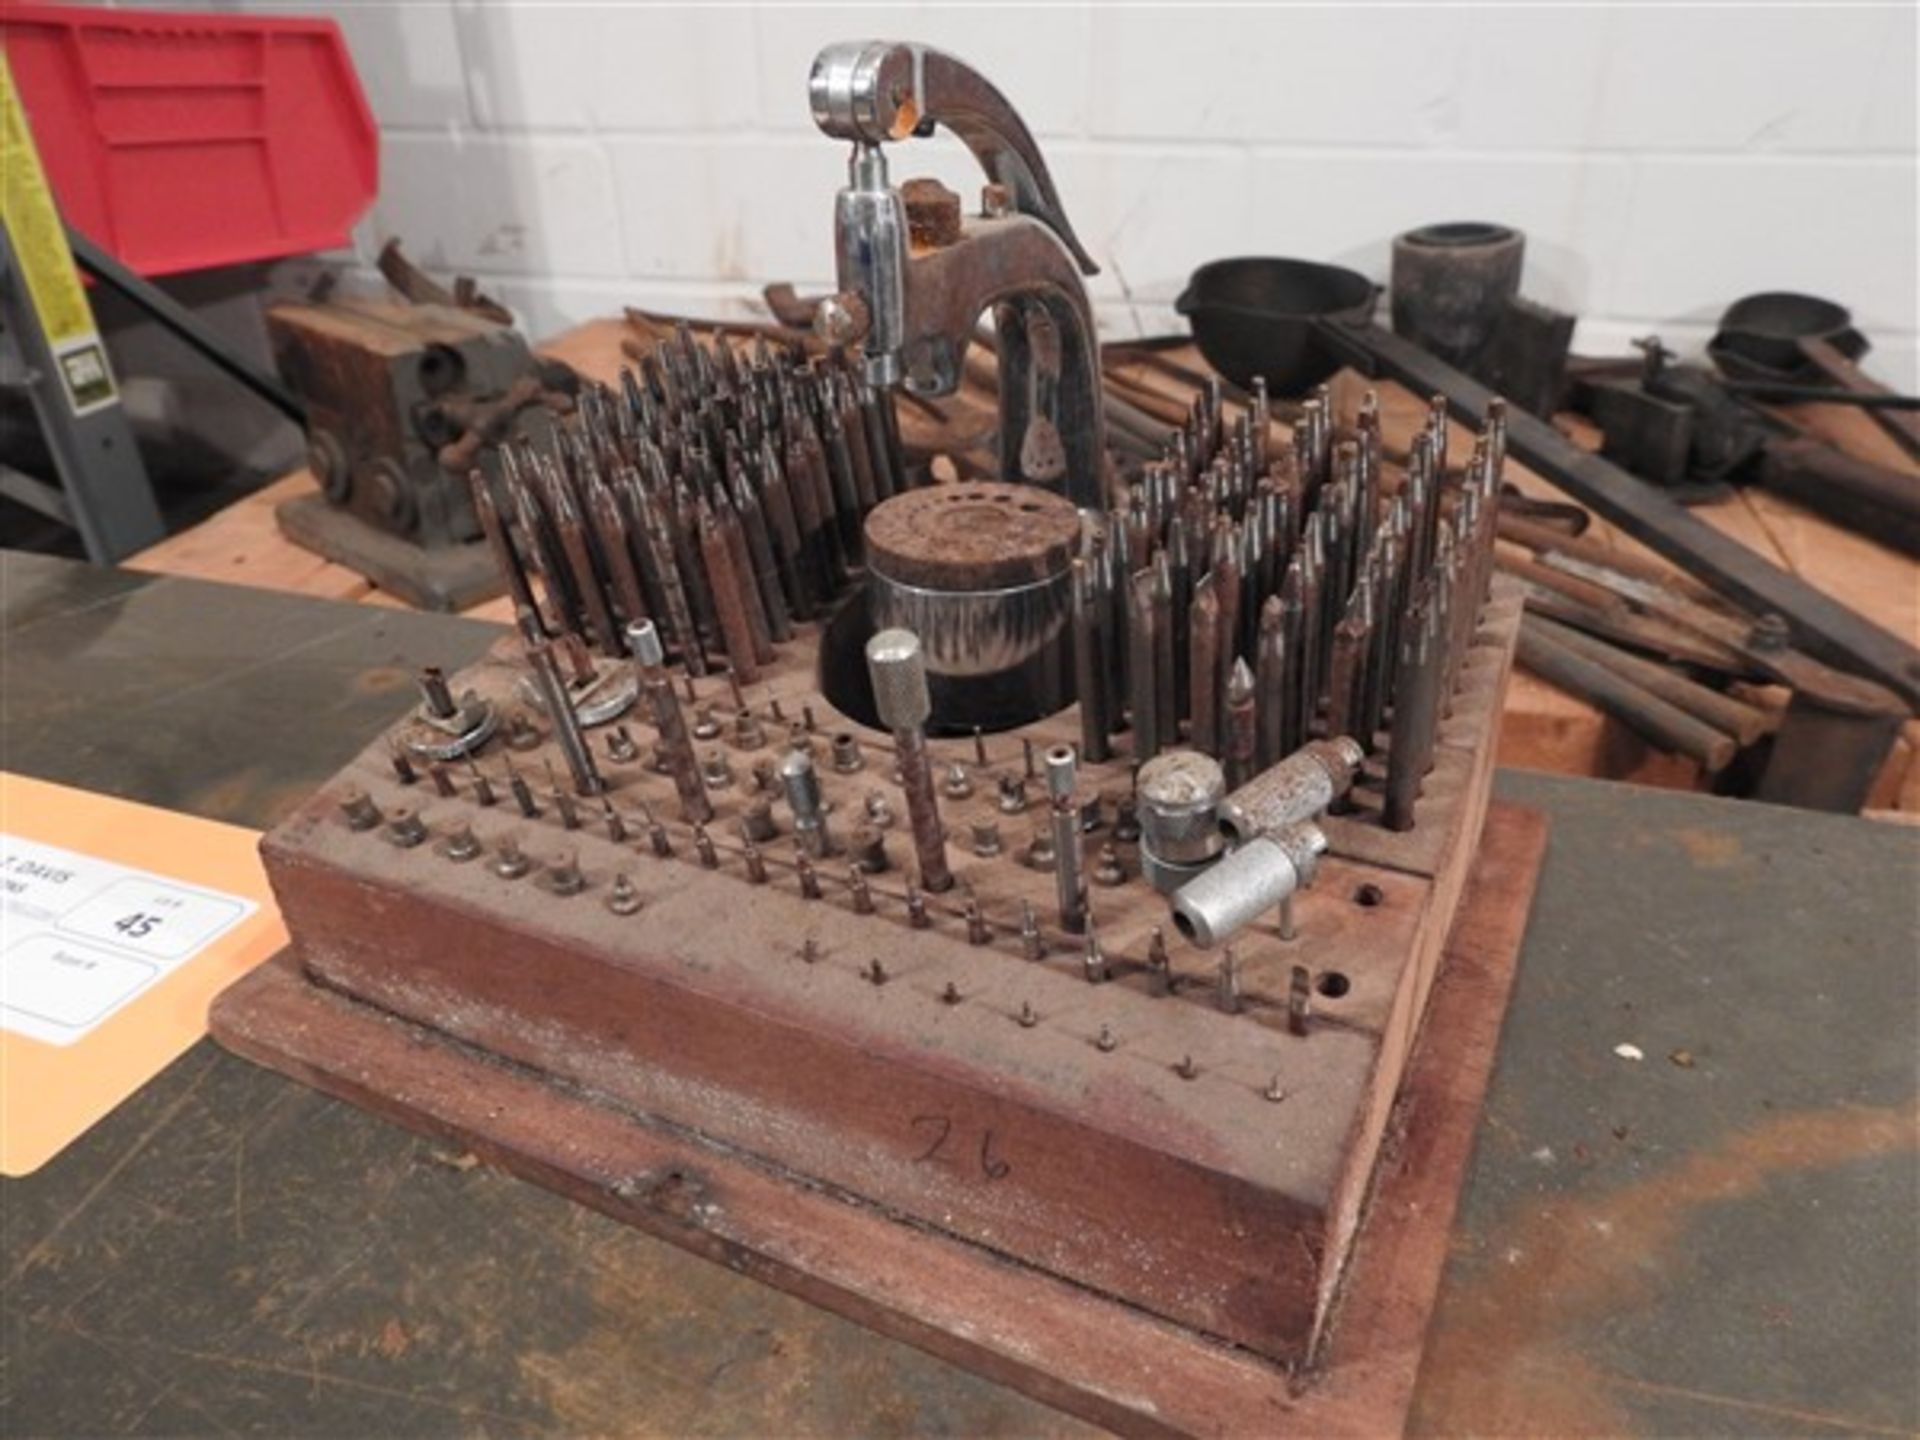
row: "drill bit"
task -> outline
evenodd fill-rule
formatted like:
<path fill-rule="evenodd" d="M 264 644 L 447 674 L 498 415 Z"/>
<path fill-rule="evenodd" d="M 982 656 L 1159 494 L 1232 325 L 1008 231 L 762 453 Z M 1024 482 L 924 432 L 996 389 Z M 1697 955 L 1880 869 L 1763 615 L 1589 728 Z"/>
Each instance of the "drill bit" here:
<path fill-rule="evenodd" d="M 1161 742 L 1158 715 L 1158 680 L 1154 599 L 1154 572 L 1149 569 L 1133 574 L 1128 583 L 1130 665 L 1129 669 L 1130 695 L 1129 705 L 1132 734 L 1132 759 L 1136 765 L 1143 764 L 1159 753 Z"/>
<path fill-rule="evenodd" d="M 620 652 L 619 635 L 592 560 L 585 526 L 571 489 L 557 473 L 557 466 L 546 469 L 548 495 L 563 554 L 572 576 L 575 593 L 580 597 L 592 637 L 605 653 L 617 656 Z"/>
<path fill-rule="evenodd" d="M 1220 609 L 1216 594 L 1216 577 L 1210 572 L 1196 584 L 1189 612 L 1190 744 L 1204 753 L 1217 754 L 1219 749 L 1218 707 L 1221 694 L 1220 679 Z"/>
<path fill-rule="evenodd" d="M 680 563 L 664 513 L 666 506 L 663 500 L 644 499 L 642 538 L 652 561 L 651 568 L 658 580 L 663 602 L 664 620 L 689 675 L 705 675 L 706 660 L 684 582 L 681 577 Z"/>
<path fill-rule="evenodd" d="M 1103 632 L 1096 616 L 1100 602 L 1087 560 L 1077 557 L 1072 561 L 1071 586 L 1076 686 L 1081 732 L 1081 749 L 1091 763 L 1104 761 L 1109 755 L 1108 737 L 1111 727 L 1107 688 L 1107 661 L 1102 649 Z"/>
<path fill-rule="evenodd" d="M 708 582 L 730 666 L 742 683 L 751 684 L 758 682 L 760 673 L 752 629 L 739 576 L 735 571 L 733 555 L 712 508 L 703 496 L 698 502 L 697 521 L 700 552 L 705 564 Z"/>
<path fill-rule="evenodd" d="M 1257 747 L 1257 723 L 1254 675 L 1244 658 L 1236 657 L 1232 665 L 1226 690 L 1223 757 L 1228 787 L 1237 788 L 1248 780 L 1254 772 Z"/>
<path fill-rule="evenodd" d="M 1175 654 L 1185 654 L 1185 635 L 1178 629 L 1173 604 L 1172 575 L 1168 553 L 1163 549 L 1154 555 L 1150 595 L 1152 609 L 1154 734 L 1160 748 L 1175 743 L 1178 739 L 1181 703 L 1177 690 L 1178 674 Z"/>
<path fill-rule="evenodd" d="M 638 573 L 634 565 L 625 522 L 613 490 L 595 475 L 589 481 L 587 492 L 587 510 L 601 554 L 605 561 L 619 610 L 627 622 L 647 618 L 648 613 Z"/>
<path fill-rule="evenodd" d="M 744 466 L 737 456 L 730 462 L 730 481 L 734 508 L 741 522 L 751 562 L 751 568 L 768 624 L 770 640 L 782 644 L 792 638 L 792 625 L 787 596 L 783 586 L 763 503 L 752 487 Z"/>
<path fill-rule="evenodd" d="M 1255 685 L 1258 718 L 1255 766 L 1263 771 L 1276 763 L 1285 753 L 1286 662 L 1284 608 L 1279 596 L 1269 596 L 1261 607 L 1256 644 Z"/>
<path fill-rule="evenodd" d="M 1403 627 L 1395 687 L 1396 699 L 1393 729 L 1390 742 L 1383 822 L 1389 830 L 1413 829 L 1416 803 L 1424 776 L 1431 761 L 1438 718 L 1442 664 L 1436 632 L 1436 618 L 1426 594 L 1421 595 Z"/>
<path fill-rule="evenodd" d="M 747 541 L 745 528 L 733 506 L 724 487 L 716 487 L 713 494 L 712 508 L 730 559 L 734 586 L 747 617 L 755 658 L 762 665 L 771 664 L 774 658 L 770 625 L 754 574 L 754 565 Z"/>
<path fill-rule="evenodd" d="M 528 576 L 512 546 L 501 520 L 491 487 L 482 471 L 476 467 L 468 473 L 475 512 L 498 571 L 506 585 L 517 614 L 523 608 L 530 613 L 535 613 L 535 601 Z"/>

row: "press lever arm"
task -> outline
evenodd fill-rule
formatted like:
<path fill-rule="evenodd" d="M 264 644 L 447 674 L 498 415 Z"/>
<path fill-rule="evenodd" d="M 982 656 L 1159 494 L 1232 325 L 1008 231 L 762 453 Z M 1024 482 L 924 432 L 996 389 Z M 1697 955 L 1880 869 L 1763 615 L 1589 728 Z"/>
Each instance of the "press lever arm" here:
<path fill-rule="evenodd" d="M 873 147 L 925 132 L 927 124 L 946 126 L 966 144 L 990 180 L 1008 190 L 1013 209 L 1040 221 L 1059 237 L 1084 275 L 1098 274 L 1098 267 L 1075 236 L 1033 137 L 1010 103 L 991 82 L 963 62 L 938 50 L 903 42 L 861 41 L 830 45 L 817 55 L 808 84 L 813 119 L 824 134 Z"/>

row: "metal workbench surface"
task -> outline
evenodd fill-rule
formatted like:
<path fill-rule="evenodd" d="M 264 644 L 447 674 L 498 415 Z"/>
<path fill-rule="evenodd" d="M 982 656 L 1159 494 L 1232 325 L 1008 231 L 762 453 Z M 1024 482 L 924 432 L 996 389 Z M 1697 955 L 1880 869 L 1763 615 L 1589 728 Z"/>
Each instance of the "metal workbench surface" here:
<path fill-rule="evenodd" d="M 1920 1010 L 1920 833 L 1879 823 L 1591 782 L 1503 772 L 1497 793 L 1548 812 L 1553 833 L 1414 1407 L 1415 1432 L 1696 1435 L 1920 1430 L 1920 1176 L 1916 1153 Z M 1019 1434 L 1085 1432 L 1059 1414 L 201 1044 L 37 1175 L 0 1184 L 6 1279 L 0 1429 L 10 1434 L 229 1433 Z M 229 821 L 267 826 L 410 702 L 416 666 L 465 664 L 499 632 L 472 622 L 7 556 L 0 558 L 0 723 L 6 769 Z"/>

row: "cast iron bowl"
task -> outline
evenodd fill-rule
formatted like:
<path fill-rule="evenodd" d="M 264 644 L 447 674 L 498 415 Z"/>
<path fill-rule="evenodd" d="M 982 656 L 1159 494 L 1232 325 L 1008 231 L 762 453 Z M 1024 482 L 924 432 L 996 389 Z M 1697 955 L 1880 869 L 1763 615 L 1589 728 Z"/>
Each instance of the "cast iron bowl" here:
<path fill-rule="evenodd" d="M 1709 354 L 1730 376 L 1788 381 L 1833 382 L 1820 365 L 1811 360 L 1802 345 L 1803 339 L 1824 340 L 1848 360 L 1857 360 L 1870 348 L 1864 335 L 1854 328 L 1849 310 L 1829 299 L 1795 292 L 1766 292 L 1739 298 L 1723 313 L 1718 331 L 1708 346 Z"/>
<path fill-rule="evenodd" d="M 1188 318 L 1199 351 L 1216 372 L 1243 389 L 1261 375 L 1274 393 L 1298 393 L 1329 377 L 1347 358 L 1338 344 L 1337 323 L 1365 323 L 1372 315 L 1378 288 L 1362 274 L 1341 267 L 1290 258 L 1243 257 L 1210 262 L 1196 271 L 1176 303 L 1177 311 Z"/>

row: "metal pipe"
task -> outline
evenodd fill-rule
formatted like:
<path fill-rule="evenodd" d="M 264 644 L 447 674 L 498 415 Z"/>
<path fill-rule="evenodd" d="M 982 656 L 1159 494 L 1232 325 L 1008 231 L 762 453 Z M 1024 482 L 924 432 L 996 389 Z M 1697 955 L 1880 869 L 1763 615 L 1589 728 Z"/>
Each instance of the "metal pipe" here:
<path fill-rule="evenodd" d="M 1342 736 L 1310 743 L 1227 795 L 1218 808 L 1218 828 L 1231 843 L 1243 844 L 1260 835 L 1322 814 L 1350 790 L 1364 760 L 1364 751 L 1352 737 Z"/>
<path fill-rule="evenodd" d="M 1309 822 L 1301 822 L 1257 835 L 1175 892 L 1169 903 L 1175 926 L 1188 941 L 1206 948 L 1219 945 L 1266 912 L 1277 908 L 1311 882 L 1328 842 L 1322 830 Z"/>
<path fill-rule="evenodd" d="M 1084 933 L 1088 923 L 1083 845 L 1079 807 L 1075 798 L 1078 764 L 1070 746 L 1053 746 L 1045 753 L 1044 764 L 1049 797 L 1059 922 L 1069 933 Z"/>
<path fill-rule="evenodd" d="M 1920 704 L 1920 649 L 1868 621 L 1806 581 L 1764 561 L 1754 551 L 1690 513 L 1664 493 L 1602 457 L 1580 449 L 1548 423 L 1520 411 L 1505 418 L 1505 436 L 1513 454 L 1546 479 L 1669 560 L 1702 579 L 1752 613 L 1784 615 L 1799 646 L 1832 664 L 1866 674 L 1895 690 L 1909 705 Z M 1495 398 L 1490 390 L 1415 345 L 1375 325 L 1357 327 L 1348 335 L 1387 373 L 1421 393 L 1442 395 L 1455 414 L 1484 415 Z"/>
<path fill-rule="evenodd" d="M 1566 645 L 1536 625 L 1522 625 L 1516 658 L 1530 669 L 1556 685 L 1594 703 L 1663 750 L 1689 756 L 1710 773 L 1716 773 L 1730 763 L 1738 747 L 1734 738 L 1636 684 L 1633 680 Z"/>
<path fill-rule="evenodd" d="M 557 740 L 567 764 L 577 793 L 583 795 L 600 794 L 607 788 L 588 747 L 549 642 L 528 646 L 528 657 Z"/>
<path fill-rule="evenodd" d="M 714 811 L 699 770 L 678 698 L 664 664 L 664 652 L 653 620 L 630 623 L 624 631 L 659 740 L 659 751 L 678 792 L 683 817 L 694 824 L 712 821 Z"/>
<path fill-rule="evenodd" d="M 954 880 L 945 854 L 945 840 L 926 741 L 925 724 L 932 711 L 920 638 L 911 631 L 897 628 L 879 631 L 867 642 L 866 657 L 879 720 L 892 732 L 922 889 L 937 893 L 951 889 Z"/>
<path fill-rule="evenodd" d="M 1666 667 L 1620 649 L 1572 627 L 1530 613 L 1523 619 L 1523 628 L 1540 631 L 1564 647 L 1618 673 L 1647 692 L 1683 710 L 1711 726 L 1730 735 L 1742 746 L 1750 745 L 1775 728 L 1774 718 L 1766 711 L 1690 679 Z"/>

